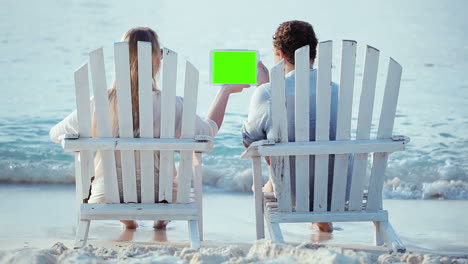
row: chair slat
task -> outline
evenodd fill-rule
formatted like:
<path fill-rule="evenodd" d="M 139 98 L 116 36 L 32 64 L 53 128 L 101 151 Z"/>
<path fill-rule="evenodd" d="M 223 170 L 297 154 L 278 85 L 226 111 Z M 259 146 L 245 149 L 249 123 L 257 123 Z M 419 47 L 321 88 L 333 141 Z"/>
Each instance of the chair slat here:
<path fill-rule="evenodd" d="M 341 74 L 340 77 L 340 90 L 338 112 L 337 121 L 337 125 L 336 140 L 349 140 L 351 135 L 351 125 L 352 107 L 354 84 L 355 72 L 356 54 L 357 42 L 350 40 L 344 40 L 342 46 Z"/>
<path fill-rule="evenodd" d="M 195 135 L 195 123 L 198 89 L 199 75 L 198 71 L 191 63 L 187 61 L 186 66 L 185 78 L 184 99 L 182 121 L 181 138 L 193 138 Z M 178 176 L 178 180 L 177 203 L 185 203 L 189 202 L 190 191 L 192 176 L 192 171 L 193 151 L 180 151 L 180 159 Z"/>
<path fill-rule="evenodd" d="M 329 141 L 330 117 L 331 89 L 331 85 L 332 49 L 332 41 L 328 41 L 324 42 L 320 42 L 318 46 L 318 65 L 316 93 L 316 141 Z M 315 155 L 314 188 L 313 211 L 319 212 L 327 210 L 328 175 L 328 169 L 329 155 Z"/>
<path fill-rule="evenodd" d="M 88 65 L 84 64 L 74 73 L 75 85 L 76 100 L 77 108 L 77 116 L 79 128 L 80 137 L 92 137 L 92 129 L 90 103 L 89 81 L 88 74 Z"/>
<path fill-rule="evenodd" d="M 357 42 L 350 40 L 344 40 L 342 44 L 341 72 L 340 77 L 340 90 L 337 120 L 337 125 L 336 140 L 349 140 L 351 135 L 351 123 L 352 107 L 355 72 L 356 52 Z M 339 154 L 335 156 L 331 207 L 331 211 L 344 211 L 345 206 L 346 186 L 347 182 L 348 154 Z"/>
<path fill-rule="evenodd" d="M 119 138 L 134 138 L 133 127 L 133 121 L 132 112 L 130 75 L 129 52 L 129 47 L 128 42 L 120 42 L 114 44 L 115 72 L 117 95 L 119 134 Z M 123 199 L 125 203 L 138 202 L 137 193 L 135 161 L 134 151 L 121 151 L 121 167 L 122 177 Z"/>
<path fill-rule="evenodd" d="M 402 67 L 397 62 L 391 58 L 389 64 L 387 78 L 379 124 L 377 139 L 386 139 L 391 138 L 393 129 L 400 86 L 402 71 Z M 377 210 L 382 208 L 382 190 L 385 177 L 385 171 L 387 164 L 389 153 L 374 153 L 369 188 L 369 194 L 367 206 L 367 210 Z"/>
<path fill-rule="evenodd" d="M 395 117 L 397 104 L 399 93 L 402 71 L 402 67 L 394 60 L 390 58 L 386 84 L 383 103 L 380 118 L 378 131 L 377 135 L 377 139 L 389 139 L 392 135 Z"/>
<path fill-rule="evenodd" d="M 163 53 L 163 65 L 161 105 L 161 129 L 160 138 L 175 138 L 175 105 L 176 83 L 177 55 L 174 51 L 164 48 Z M 160 151 L 160 164 L 159 187 L 159 200 L 162 201 L 172 202 L 172 190 L 174 170 L 174 151 Z"/>
<path fill-rule="evenodd" d="M 295 51 L 295 122 L 295 142 L 309 142 L 309 130 L 310 110 L 309 106 L 310 96 L 310 58 L 309 53 L 311 48 L 307 45 Z M 302 155 L 300 156 L 296 156 L 295 162 L 296 180 L 296 197 L 295 208 L 297 212 L 304 212 L 309 211 L 309 155 Z"/>
<path fill-rule="evenodd" d="M 76 100 L 77 108 L 77 115 L 79 131 L 81 138 L 92 136 L 91 124 L 90 97 L 88 71 L 88 66 L 86 63 L 76 71 L 74 75 L 75 83 Z M 94 171 L 93 156 L 91 151 L 81 151 L 76 154 L 76 159 L 79 163 L 76 167 L 77 171 L 76 176 L 76 193 L 78 202 L 81 202 L 88 197 L 91 180 L 91 173 Z"/>
<path fill-rule="evenodd" d="M 103 50 L 104 49 L 100 48 L 90 53 L 90 64 L 94 95 L 98 137 L 112 137 L 112 130 L 109 113 L 109 104 L 104 61 Z M 106 200 L 107 203 L 120 203 L 119 192 L 116 173 L 116 168 L 115 155 L 113 151 L 100 151 L 103 165 L 103 172 Z"/>
<path fill-rule="evenodd" d="M 379 51 L 371 46 L 367 46 L 366 53 L 363 79 L 362 84 L 362 89 L 360 97 L 359 114 L 358 119 L 356 140 L 364 139 L 363 140 L 369 139 L 372 121 L 372 117 L 375 93 L 379 56 Z M 368 153 L 358 153 L 360 154 L 355 154 L 354 159 L 350 192 L 349 205 L 349 210 L 353 211 L 362 209 L 362 205 L 364 185 L 366 174 L 368 155 Z"/>
<path fill-rule="evenodd" d="M 272 117 L 272 135 L 274 140 L 281 142 L 288 142 L 288 137 L 287 114 L 285 94 L 284 65 L 284 61 L 282 60 L 272 68 L 270 77 L 271 85 Z M 273 184 L 275 187 L 275 194 L 278 200 L 278 210 L 282 212 L 290 212 L 292 208 L 290 177 L 290 173 L 289 156 L 282 156 L 280 157 L 271 157 L 270 168 L 270 173 Z"/>
<path fill-rule="evenodd" d="M 143 42 L 139 41 L 137 44 L 138 52 L 138 69 L 139 103 L 139 122 L 140 138 L 154 138 L 154 128 L 153 101 L 152 82 L 153 84 L 152 67 L 152 48 L 150 42 Z M 156 201 L 155 182 L 154 157 L 155 153 L 152 151 L 140 151 L 141 177 L 141 203 L 153 203 Z"/>

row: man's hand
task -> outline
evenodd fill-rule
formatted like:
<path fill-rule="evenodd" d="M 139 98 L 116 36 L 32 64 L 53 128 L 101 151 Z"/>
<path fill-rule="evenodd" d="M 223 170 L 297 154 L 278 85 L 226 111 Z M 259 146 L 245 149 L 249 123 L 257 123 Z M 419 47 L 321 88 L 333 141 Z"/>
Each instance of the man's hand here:
<path fill-rule="evenodd" d="M 269 81 L 269 72 L 265 65 L 260 61 L 257 64 L 257 86 L 259 86 L 265 83 L 268 83 Z"/>

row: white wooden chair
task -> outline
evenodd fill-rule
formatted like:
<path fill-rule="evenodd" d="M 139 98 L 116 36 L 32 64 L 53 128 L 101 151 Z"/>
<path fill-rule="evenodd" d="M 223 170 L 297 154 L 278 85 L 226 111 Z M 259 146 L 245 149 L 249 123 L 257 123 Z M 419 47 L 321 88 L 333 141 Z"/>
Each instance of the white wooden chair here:
<path fill-rule="evenodd" d="M 83 247 L 86 243 L 91 220 L 188 220 L 191 246 L 199 249 L 202 238 L 202 186 L 201 153 L 211 151 L 213 145 L 211 137 L 195 135 L 195 119 L 198 83 L 198 70 L 187 61 L 185 80 L 185 95 L 181 139 L 174 137 L 177 54 L 169 49 L 163 49 L 162 75 L 161 114 L 160 138 L 153 138 L 152 59 L 150 42 L 138 42 L 140 138 L 133 138 L 133 127 L 130 85 L 129 46 L 127 42 L 120 42 L 114 44 L 115 60 L 115 72 L 117 88 L 117 99 L 120 138 L 116 138 L 112 136 L 103 52 L 102 47 L 90 53 L 90 67 L 94 94 L 96 118 L 99 137 L 91 137 L 90 95 L 88 81 L 88 64 L 83 65 L 75 73 L 76 98 L 79 127 L 79 135 L 67 135 L 62 144 L 65 151 L 75 151 L 76 183 L 76 195 L 79 208 L 79 223 L 76 235 L 75 248 Z M 93 151 L 100 151 L 102 157 L 104 182 L 107 204 L 90 204 L 85 201 L 89 194 L 91 176 L 94 172 Z M 180 161 L 178 171 L 178 185 L 177 198 L 172 196 L 174 157 L 175 151 L 180 152 Z M 123 204 L 120 200 L 115 157 L 115 151 L 120 151 L 123 188 Z M 141 190 L 137 190 L 135 167 L 135 152 L 140 152 L 141 170 Z M 159 177 L 154 172 L 154 151 L 159 151 L 160 158 Z M 141 193 L 141 203 L 137 198 L 137 193 Z M 192 172 L 194 186 L 192 190 Z"/>
<path fill-rule="evenodd" d="M 390 59 L 388 72 L 378 130 L 376 139 L 371 139 L 370 134 L 379 56 L 379 51 L 367 45 L 357 128 L 356 139 L 351 139 L 351 119 L 357 42 L 345 40 L 342 47 L 341 68 L 337 121 L 336 141 L 329 141 L 331 88 L 332 42 L 328 41 L 319 43 L 316 97 L 316 141 L 309 141 L 309 102 L 309 81 L 309 45 L 295 51 L 295 109 L 295 142 L 288 142 L 287 103 L 285 96 L 284 65 L 283 60 L 271 69 L 272 105 L 272 122 L 275 138 L 254 142 L 240 157 L 252 159 L 253 169 L 257 238 L 264 238 L 264 217 L 267 224 L 270 236 L 275 242 L 284 243 L 279 223 L 304 222 L 339 222 L 372 221 L 375 226 L 375 244 L 385 246 L 404 253 L 405 248 L 388 221 L 388 212 L 382 208 L 382 192 L 389 153 L 404 149 L 410 138 L 392 135 L 402 70 L 401 66 L 394 60 Z M 261 159 L 266 156 L 271 156 L 270 176 L 275 186 L 275 193 L 262 193 L 262 180 Z M 330 206 L 327 204 L 329 157 L 334 154 L 333 183 Z M 295 156 L 296 183 L 295 200 L 291 193 L 289 156 Z M 309 191 L 309 158 L 312 154 L 315 159 L 313 191 Z M 370 181 L 366 183 L 366 173 L 369 153 L 373 153 Z M 348 160 L 350 153 L 355 153 L 351 171 L 351 182 L 347 181 L 348 167 Z M 349 190 L 349 199 L 345 198 L 347 186 Z M 368 185 L 368 194 L 363 193 Z"/>

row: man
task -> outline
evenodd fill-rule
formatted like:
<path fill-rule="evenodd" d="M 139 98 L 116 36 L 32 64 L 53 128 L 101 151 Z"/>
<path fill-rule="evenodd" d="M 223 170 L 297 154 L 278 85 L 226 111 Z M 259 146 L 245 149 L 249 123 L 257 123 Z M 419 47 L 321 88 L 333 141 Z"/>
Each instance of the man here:
<path fill-rule="evenodd" d="M 285 64 L 285 76 L 286 96 L 290 98 L 294 96 L 295 75 L 295 66 L 294 55 L 296 50 L 306 45 L 310 45 L 310 129 L 309 134 L 311 140 L 315 140 L 315 96 L 317 75 L 317 71 L 312 68 L 316 57 L 316 49 L 318 42 L 313 28 L 309 23 L 301 21 L 288 21 L 281 24 L 276 31 L 273 40 L 274 62 L 277 63 L 283 59 Z M 258 70 L 258 86 L 253 95 L 250 102 L 248 118 L 242 129 L 243 141 L 244 146 L 248 147 L 252 142 L 274 137 L 270 133 L 272 132 L 271 111 L 271 87 L 267 68 L 259 61 Z M 333 140 L 336 138 L 336 123 L 338 92 L 338 88 L 336 84 L 332 84 L 331 98 L 330 139 Z M 294 115 L 294 100 L 288 100 L 288 119 L 289 141 L 295 141 L 293 132 L 294 122 L 293 113 Z M 332 232 L 333 229 L 330 223 L 314 223 L 313 226 L 324 232 Z M 294 159 L 291 159 L 291 187 L 293 194 L 295 190 L 295 176 Z M 270 179 L 263 188 L 263 192 L 273 192 L 273 187 Z M 313 185 L 314 160 L 311 159 L 310 165 L 311 179 L 310 181 Z M 332 179 L 332 174 L 329 173 L 329 184 L 328 193 L 331 193 Z M 330 169 L 328 172 L 332 172 L 334 158 L 331 156 L 329 164 Z M 269 158 L 265 159 L 269 165 Z"/>

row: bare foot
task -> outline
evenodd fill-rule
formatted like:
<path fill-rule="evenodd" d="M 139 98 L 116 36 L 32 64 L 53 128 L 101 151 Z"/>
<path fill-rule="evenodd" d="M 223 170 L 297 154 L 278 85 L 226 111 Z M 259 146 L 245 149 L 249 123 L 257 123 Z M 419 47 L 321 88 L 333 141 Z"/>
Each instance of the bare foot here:
<path fill-rule="evenodd" d="M 167 236 L 166 229 L 155 229 L 154 231 L 153 240 L 159 242 L 166 242 L 168 241 Z"/>
<path fill-rule="evenodd" d="M 314 228 L 320 231 L 321 232 L 325 232 L 332 233 L 333 231 L 333 227 L 332 223 L 322 222 L 319 222 L 315 223 L 311 223 L 313 228 Z"/>
<path fill-rule="evenodd" d="M 120 236 L 119 235 L 118 241 L 129 241 L 133 240 L 134 233 L 136 232 L 136 229 L 128 229 L 126 228 L 122 230 Z"/>
<path fill-rule="evenodd" d="M 138 223 L 136 221 L 132 220 L 121 220 L 121 221 L 124 225 L 126 229 L 134 229 L 138 228 Z"/>
<path fill-rule="evenodd" d="M 324 242 L 332 239 L 333 238 L 333 234 L 332 233 L 322 232 L 312 232 L 310 236 L 311 241 L 318 243 L 320 242 Z"/>
<path fill-rule="evenodd" d="M 273 186 L 271 180 L 268 180 L 266 184 L 262 187 L 262 192 L 273 192 L 274 190 L 273 191 Z M 252 185 L 252 192 L 255 192 L 254 185 Z"/>
<path fill-rule="evenodd" d="M 271 192 L 275 191 L 273 189 L 273 185 L 271 181 L 272 180 L 268 180 L 268 182 L 262 187 L 262 191 L 265 192 Z"/>
<path fill-rule="evenodd" d="M 153 228 L 158 229 L 165 229 L 167 225 L 170 222 L 166 220 L 158 220 L 154 222 Z"/>

